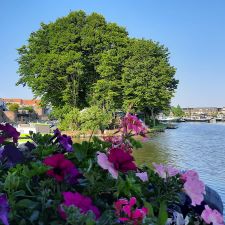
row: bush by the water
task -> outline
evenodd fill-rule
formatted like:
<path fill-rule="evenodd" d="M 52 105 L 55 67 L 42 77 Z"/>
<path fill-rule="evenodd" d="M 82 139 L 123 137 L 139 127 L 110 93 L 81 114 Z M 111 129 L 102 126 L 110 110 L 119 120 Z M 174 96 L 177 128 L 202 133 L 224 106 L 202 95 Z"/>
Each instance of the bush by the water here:
<path fill-rule="evenodd" d="M 152 169 L 146 166 L 138 166 L 132 156 L 133 149 L 142 145 L 133 138 L 134 135 L 141 135 L 146 140 L 146 127 L 137 117 L 128 114 L 121 120 L 121 125 L 115 136 L 105 137 L 101 140 L 93 136 L 92 142 L 72 143 L 71 137 L 62 134 L 58 129 L 54 131 L 54 135 L 31 134 L 32 143 L 28 142 L 22 146 L 18 146 L 17 142 L 20 134 L 10 124 L 0 124 L 0 194 L 0 221 L 5 225 L 30 225 L 34 224 L 41 225 L 114 225 L 119 224 L 134 225 L 195 224 L 209 224 L 220 225 L 224 224 L 222 215 L 216 209 L 212 209 L 209 205 L 204 205 L 205 186 L 194 170 L 180 171 L 170 166 L 154 164 Z"/>
<path fill-rule="evenodd" d="M 93 106 L 79 110 L 78 108 L 70 107 L 68 111 L 67 112 L 68 106 L 66 106 L 60 109 L 55 109 L 52 114 L 53 118 L 54 116 L 59 119 L 59 128 L 62 130 L 70 130 L 74 131 L 75 130 L 79 131 L 98 130 L 104 131 L 105 129 L 109 127 L 109 126 L 112 121 L 112 113 L 103 111 L 102 109 L 96 106 Z"/>

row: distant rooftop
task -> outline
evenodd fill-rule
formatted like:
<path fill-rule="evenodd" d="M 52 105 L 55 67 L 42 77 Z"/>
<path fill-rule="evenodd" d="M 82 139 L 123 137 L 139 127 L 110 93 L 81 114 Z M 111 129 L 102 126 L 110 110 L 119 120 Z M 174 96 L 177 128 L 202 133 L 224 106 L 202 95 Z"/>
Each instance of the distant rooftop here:
<path fill-rule="evenodd" d="M 32 100 L 28 99 L 12 98 L 0 98 L 0 100 L 1 100 L 6 103 L 16 103 L 20 105 L 32 106 L 36 106 L 40 104 L 41 101 L 36 99 L 30 99 Z"/>

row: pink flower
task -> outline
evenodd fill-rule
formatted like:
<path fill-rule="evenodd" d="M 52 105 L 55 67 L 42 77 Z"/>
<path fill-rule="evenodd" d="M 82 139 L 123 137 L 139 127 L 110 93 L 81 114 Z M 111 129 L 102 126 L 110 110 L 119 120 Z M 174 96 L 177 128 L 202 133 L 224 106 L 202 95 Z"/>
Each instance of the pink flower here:
<path fill-rule="evenodd" d="M 73 180 L 73 183 L 80 175 L 80 173 L 79 172 L 71 161 L 66 159 L 63 154 L 56 154 L 45 158 L 43 163 L 48 166 L 50 166 L 53 168 L 47 171 L 47 173 L 48 175 L 53 177 L 59 182 L 60 182 L 67 178 L 67 179 L 69 182 Z"/>
<path fill-rule="evenodd" d="M 154 169 L 155 167 L 155 172 L 162 178 L 166 179 L 166 178 L 174 176 L 178 174 L 179 174 L 179 170 L 171 166 L 167 166 L 160 164 L 153 163 Z"/>
<path fill-rule="evenodd" d="M 112 146 L 116 147 L 122 144 L 123 140 L 124 139 L 120 136 L 106 136 L 102 138 L 104 139 L 104 141 L 111 143 L 112 143 Z"/>
<path fill-rule="evenodd" d="M 142 222 L 145 216 L 147 215 L 148 209 L 144 207 L 140 208 L 136 208 L 134 207 L 136 204 L 136 198 L 134 197 L 132 197 L 129 201 L 125 199 L 119 199 L 116 203 L 115 201 L 114 206 L 116 210 L 116 214 L 121 222 L 127 222 L 125 221 L 132 223 L 133 225 L 137 225 L 142 224 Z"/>
<path fill-rule="evenodd" d="M 128 132 L 132 131 L 137 135 L 143 135 L 147 132 L 147 128 L 146 127 L 142 122 L 143 121 L 139 120 L 137 116 L 129 114 L 128 112 L 125 117 L 122 119 L 121 126 L 123 130 L 124 133 L 128 133 Z"/>
<path fill-rule="evenodd" d="M 118 177 L 118 170 L 115 169 L 113 163 L 111 163 L 108 159 L 107 155 L 105 153 L 97 152 L 98 156 L 97 154 L 97 161 L 100 167 L 101 167 L 106 170 L 108 170 L 110 174 L 111 174 L 113 178 L 117 179 Z"/>
<path fill-rule="evenodd" d="M 63 192 L 64 201 L 58 208 L 60 216 L 64 219 L 68 218 L 63 208 L 63 206 L 69 207 L 70 206 L 74 206 L 80 209 L 80 211 L 82 214 L 86 214 L 88 211 L 92 211 L 97 219 L 100 217 L 100 212 L 98 208 L 92 204 L 92 202 L 91 198 L 88 197 L 80 194 L 77 191 L 76 193 L 70 192 Z"/>
<path fill-rule="evenodd" d="M 144 182 L 148 181 L 148 176 L 147 172 L 138 172 L 140 173 L 136 173 L 137 178 L 138 177 Z"/>
<path fill-rule="evenodd" d="M 132 170 L 136 171 L 137 169 L 137 167 L 135 163 L 134 164 L 134 159 L 130 154 L 130 153 L 122 149 L 118 148 L 111 148 L 108 155 L 104 154 L 106 153 L 97 152 L 97 161 L 100 167 L 101 167 L 106 170 L 108 170 L 113 177 L 113 178 L 117 179 L 118 177 L 118 171 L 125 173 L 128 171 Z"/>
<path fill-rule="evenodd" d="M 215 225 L 224 225 L 224 222 L 223 217 L 217 210 L 213 210 L 207 205 L 205 205 L 205 209 L 203 211 L 201 215 L 202 219 L 206 222 L 204 223 Z"/>
<path fill-rule="evenodd" d="M 181 175 L 181 178 L 185 181 L 184 186 L 184 190 L 189 197 L 191 198 L 193 206 L 200 205 L 204 198 L 203 194 L 205 194 L 205 187 L 204 183 L 200 180 L 199 181 L 199 177 L 197 173 L 198 172 L 196 172 L 192 170 L 188 170 L 188 171 Z"/>
<path fill-rule="evenodd" d="M 103 137 L 104 141 L 108 142 L 112 144 L 112 148 L 120 148 L 124 150 L 130 152 L 128 153 L 132 153 L 132 146 L 128 140 L 122 138 L 124 137 L 121 136 L 106 136 L 108 137 Z"/>

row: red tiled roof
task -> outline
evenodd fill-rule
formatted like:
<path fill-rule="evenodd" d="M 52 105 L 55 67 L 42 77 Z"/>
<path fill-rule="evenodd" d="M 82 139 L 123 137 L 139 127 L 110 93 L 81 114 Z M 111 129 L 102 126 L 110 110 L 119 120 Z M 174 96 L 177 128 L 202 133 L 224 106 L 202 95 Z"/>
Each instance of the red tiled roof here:
<path fill-rule="evenodd" d="M 7 103 L 16 103 L 20 105 L 32 106 L 36 106 L 40 104 L 41 101 L 39 100 L 35 100 L 37 99 L 30 100 L 15 98 L 1 98 L 1 100 Z"/>

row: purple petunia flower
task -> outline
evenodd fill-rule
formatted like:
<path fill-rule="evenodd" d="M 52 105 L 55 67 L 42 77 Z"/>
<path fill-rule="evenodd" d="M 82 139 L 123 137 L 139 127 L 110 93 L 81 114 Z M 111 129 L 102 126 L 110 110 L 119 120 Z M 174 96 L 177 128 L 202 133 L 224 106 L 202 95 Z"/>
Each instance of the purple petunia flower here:
<path fill-rule="evenodd" d="M 0 159 L 1 159 L 4 148 L 5 147 L 0 147 Z"/>
<path fill-rule="evenodd" d="M 71 168 L 68 175 L 67 174 L 65 178 L 68 183 L 72 185 L 75 184 L 79 183 L 78 182 L 78 179 L 82 177 L 82 175 L 76 167 L 72 167 L 74 168 Z"/>
<path fill-rule="evenodd" d="M 11 144 L 7 144 L 9 145 L 4 146 L 4 148 L 2 152 L 1 153 L 1 160 L 4 161 L 6 160 L 6 163 L 7 167 L 10 167 L 15 165 L 19 163 L 22 163 L 24 161 L 24 157 L 22 152 L 17 148 L 13 145 Z"/>
<path fill-rule="evenodd" d="M 2 194 L 4 195 L 0 195 L 0 218 L 3 224 L 5 225 L 9 225 L 8 220 L 9 206 L 8 201 L 6 195 Z"/>
<path fill-rule="evenodd" d="M 62 135 L 58 128 L 55 130 L 54 131 L 54 135 L 52 139 L 57 138 L 56 142 L 58 141 L 61 147 L 67 151 L 68 152 L 72 152 L 74 150 L 73 145 L 73 143 L 71 137 L 64 134 Z"/>
<path fill-rule="evenodd" d="M 73 143 L 71 137 L 64 134 L 64 135 L 59 136 L 58 139 L 61 146 L 68 152 L 72 152 L 74 150 L 72 145 Z"/>
<path fill-rule="evenodd" d="M 12 126 L 8 123 L 7 122 L 4 126 L 4 124 L 0 124 L 0 133 L 1 131 L 0 138 L 0 144 L 2 144 L 5 140 L 9 138 L 13 138 L 13 142 L 16 143 L 17 143 L 18 139 L 20 135 L 20 133 Z"/>
<path fill-rule="evenodd" d="M 54 134 L 56 137 L 61 136 L 61 133 L 58 128 L 54 130 Z"/>

